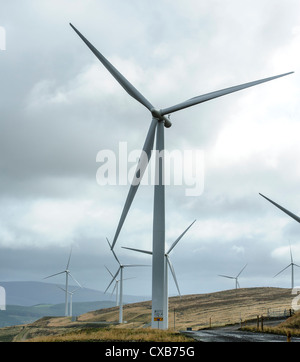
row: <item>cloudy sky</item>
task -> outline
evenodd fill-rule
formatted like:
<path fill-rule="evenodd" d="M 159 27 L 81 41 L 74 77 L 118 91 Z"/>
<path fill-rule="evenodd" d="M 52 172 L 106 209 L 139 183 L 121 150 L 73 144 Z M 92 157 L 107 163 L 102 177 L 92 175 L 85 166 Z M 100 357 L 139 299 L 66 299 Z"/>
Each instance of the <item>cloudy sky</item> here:
<path fill-rule="evenodd" d="M 300 225 L 262 198 L 260 192 L 299 215 L 300 153 L 299 65 L 300 61 L 300 4 L 298 0 L 121 0 L 0 0 L 0 25 L 5 31 L 5 50 L 0 51 L 1 92 L 0 149 L 0 281 L 42 281 L 45 276 L 64 270 L 72 246 L 71 272 L 86 287 L 104 290 L 110 281 L 105 265 L 114 273 L 118 267 L 105 240 L 113 238 L 130 184 L 100 185 L 96 176 L 102 164 L 96 156 L 106 149 L 116 154 L 116 162 L 127 157 L 129 169 L 135 165 L 129 153 L 142 148 L 151 119 L 151 113 L 123 90 L 70 27 L 70 22 L 130 80 L 138 90 L 158 108 L 165 108 L 195 96 L 242 83 L 292 71 L 294 74 L 171 114 L 172 127 L 165 130 L 165 146 L 167 150 L 180 152 L 197 150 L 202 154 L 201 169 L 202 192 L 196 195 L 187 195 L 188 184 L 170 184 L 166 189 L 166 242 L 167 248 L 194 219 L 198 220 L 170 254 L 182 294 L 204 293 L 234 288 L 234 281 L 222 278 L 217 274 L 235 275 L 248 263 L 239 280 L 241 287 L 271 286 L 290 287 L 290 272 L 286 271 L 277 277 L 272 277 L 290 263 L 289 242 L 292 247 L 294 261 L 300 265 Z M 151 264 L 151 257 L 122 249 L 123 246 L 152 250 L 153 185 L 141 185 L 115 247 L 119 259 L 124 263 Z M 125 276 L 134 278 L 126 282 L 124 293 L 135 295 L 151 295 L 151 267 L 126 269 Z M 174 282 L 170 279 L 169 287 L 171 296 L 177 293 Z M 300 270 L 295 270 L 296 285 L 300 283 Z M 58 277 L 47 281 L 55 283 L 63 282 L 63 278 Z M 120 152 L 120 147 L 125 145 L 128 153 Z"/>

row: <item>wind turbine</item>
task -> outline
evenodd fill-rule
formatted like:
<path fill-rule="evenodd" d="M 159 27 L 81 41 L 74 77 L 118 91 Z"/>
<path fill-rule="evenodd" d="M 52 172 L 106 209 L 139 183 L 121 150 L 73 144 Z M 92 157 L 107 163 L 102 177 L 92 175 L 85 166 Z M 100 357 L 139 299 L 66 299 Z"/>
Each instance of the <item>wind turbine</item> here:
<path fill-rule="evenodd" d="M 119 323 L 123 323 L 123 280 L 124 282 L 123 275 L 123 269 L 127 267 L 135 267 L 146 266 L 148 265 L 129 264 L 121 264 L 114 251 L 111 247 L 111 243 L 110 245 L 108 238 L 107 241 L 114 256 L 119 265 L 119 267 L 116 273 L 110 283 L 106 289 L 104 293 L 108 290 L 113 281 L 115 280 L 119 273 L 120 273 L 120 289 L 119 308 Z"/>
<path fill-rule="evenodd" d="M 155 178 L 157 181 L 154 188 L 153 232 L 152 281 L 152 328 L 159 328 L 164 329 L 168 328 L 165 322 L 160 324 L 155 320 L 157 315 L 161 315 L 163 320 L 167 320 L 167 312 L 164 307 L 164 296 L 165 292 L 164 279 L 165 231 L 165 190 L 163 170 L 164 164 L 164 156 L 162 151 L 164 150 L 164 127 L 168 128 L 172 125 L 167 115 L 186 108 L 253 86 L 285 76 L 294 72 L 283 74 L 247 83 L 216 91 L 189 99 L 183 102 L 167 108 L 161 109 L 156 109 L 115 67 L 83 36 L 70 22 L 70 25 L 73 29 L 99 60 L 124 89 L 131 96 L 148 109 L 151 113 L 152 119 L 145 141 L 142 151 L 142 155 L 138 163 L 136 172 L 129 190 L 127 197 L 111 247 L 113 249 L 132 203 L 145 170 L 149 162 L 154 145 L 154 139 L 156 134 L 156 152 L 163 157 L 156 158 L 156 173 Z"/>
<path fill-rule="evenodd" d="M 68 314 L 71 318 L 72 316 L 72 298 L 74 293 L 79 289 L 81 288 L 79 287 L 77 287 L 77 288 L 71 291 L 67 291 L 68 294 L 70 295 L 69 308 L 69 314 Z M 66 292 L 66 290 L 63 288 L 59 286 L 57 287 Z"/>
<path fill-rule="evenodd" d="M 120 279 L 114 279 L 116 280 L 115 285 L 112 291 L 111 295 L 113 295 L 113 294 L 116 289 L 116 306 L 119 306 L 119 295 L 118 290 Z M 109 269 L 105 266 L 105 267 L 111 276 L 114 278 L 114 276 Z M 123 282 L 125 280 L 133 279 L 135 278 L 123 278 Z M 108 288 L 107 288 L 105 292 L 106 292 Z"/>
<path fill-rule="evenodd" d="M 294 286 L 294 266 L 300 267 L 300 266 L 294 263 L 293 260 L 291 246 L 290 244 L 290 253 L 291 263 L 279 272 L 273 277 L 275 277 L 291 266 L 291 287 L 293 290 Z"/>
<path fill-rule="evenodd" d="M 181 295 L 174 268 L 171 262 L 169 255 L 170 253 L 174 248 L 180 240 L 195 222 L 197 220 L 194 220 L 188 227 L 173 243 L 169 249 L 165 254 L 165 268 L 164 266 L 165 274 L 165 290 L 164 288 L 165 294 L 165 307 L 167 311 L 166 315 L 167 317 L 168 318 L 168 265 L 169 267 L 171 272 L 178 291 L 178 293 L 181 297 Z M 122 247 L 125 249 L 131 250 L 135 251 L 152 255 L 153 254 L 151 251 L 147 251 L 139 249 L 126 247 Z M 166 323 L 168 323 L 168 319 L 167 319 Z"/>
<path fill-rule="evenodd" d="M 247 265 L 247 263 L 241 270 L 236 277 L 224 275 L 219 275 L 219 276 L 231 279 L 235 279 L 235 289 L 240 288 L 239 281 L 238 283 L 238 278 Z"/>
<path fill-rule="evenodd" d="M 72 279 L 77 283 L 80 288 L 81 286 L 77 280 L 73 277 L 69 270 L 70 258 L 71 258 L 72 248 L 71 249 L 67 264 L 66 269 L 62 271 L 51 275 L 44 278 L 45 279 L 61 274 L 65 273 L 66 275 L 65 292 L 65 316 L 68 316 L 68 278 L 70 275 Z"/>

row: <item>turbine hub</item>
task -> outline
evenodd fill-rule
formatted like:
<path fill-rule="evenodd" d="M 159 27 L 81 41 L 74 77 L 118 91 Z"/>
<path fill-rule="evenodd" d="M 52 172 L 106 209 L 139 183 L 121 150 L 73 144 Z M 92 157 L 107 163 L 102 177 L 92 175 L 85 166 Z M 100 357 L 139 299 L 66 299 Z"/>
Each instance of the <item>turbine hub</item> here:
<path fill-rule="evenodd" d="M 151 110 L 152 116 L 157 119 L 163 122 L 164 122 L 164 126 L 167 128 L 171 127 L 172 123 L 170 122 L 169 118 L 165 117 L 167 116 L 161 115 L 161 110 L 157 109 L 158 108 L 154 108 L 152 109 Z"/>

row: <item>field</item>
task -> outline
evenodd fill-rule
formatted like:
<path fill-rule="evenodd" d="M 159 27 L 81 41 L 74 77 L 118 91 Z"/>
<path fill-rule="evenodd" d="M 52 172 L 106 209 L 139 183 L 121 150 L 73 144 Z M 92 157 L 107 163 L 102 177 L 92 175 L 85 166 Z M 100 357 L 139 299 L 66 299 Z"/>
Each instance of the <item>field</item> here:
<path fill-rule="evenodd" d="M 161 333 L 160 337 L 154 335 L 150 328 L 151 312 L 151 302 L 143 302 L 124 305 L 124 320 L 127 322 L 121 325 L 117 324 L 119 311 L 118 307 L 96 310 L 80 315 L 74 323 L 68 317 L 45 317 L 33 323 L 21 326 L 9 327 L 0 329 L 0 341 L 23 341 L 38 337 L 36 340 L 57 340 L 57 335 L 64 335 L 63 339 L 74 340 L 129 340 L 152 340 L 174 341 L 185 337 L 177 332 L 189 328 L 195 329 L 245 322 L 246 320 L 255 319 L 258 315 L 266 317 L 271 313 L 277 312 L 289 314 L 293 297 L 290 289 L 276 288 L 244 288 L 211 293 L 169 298 L 169 330 Z"/>

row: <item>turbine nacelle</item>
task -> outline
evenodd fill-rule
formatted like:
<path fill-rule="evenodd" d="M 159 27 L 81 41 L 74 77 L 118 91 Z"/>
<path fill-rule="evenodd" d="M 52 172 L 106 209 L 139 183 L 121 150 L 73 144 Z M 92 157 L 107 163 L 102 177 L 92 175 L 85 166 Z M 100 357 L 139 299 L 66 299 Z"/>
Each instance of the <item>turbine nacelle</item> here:
<path fill-rule="evenodd" d="M 151 111 L 152 116 L 160 121 L 164 122 L 164 126 L 167 128 L 169 128 L 173 125 L 172 124 L 169 119 L 169 118 L 164 115 L 161 114 L 161 110 L 155 109 L 157 108 L 152 108 Z"/>

